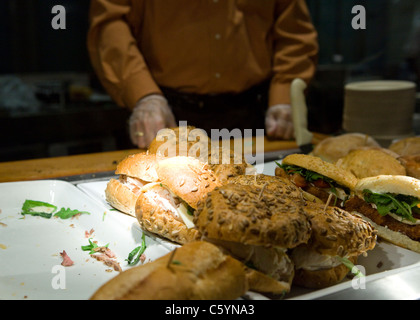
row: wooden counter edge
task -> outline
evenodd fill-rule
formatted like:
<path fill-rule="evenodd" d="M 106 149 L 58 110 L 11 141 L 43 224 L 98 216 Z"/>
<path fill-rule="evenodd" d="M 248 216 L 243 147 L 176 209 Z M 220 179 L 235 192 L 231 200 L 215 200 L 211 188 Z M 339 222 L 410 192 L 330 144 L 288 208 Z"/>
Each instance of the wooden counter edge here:
<path fill-rule="evenodd" d="M 0 182 L 23 181 L 45 179 L 53 179 L 65 177 L 103 172 L 111 172 L 115 171 L 117 164 L 127 156 L 131 154 L 146 151 L 141 149 L 126 149 L 128 150 L 113 151 L 76 155 L 16 161 L 4 162 L 0 162 Z M 297 149 L 296 141 L 269 140 L 264 137 L 264 151 L 267 152 L 291 149 Z M 314 134 L 313 144 L 316 144 L 325 137 L 324 135 Z"/>
<path fill-rule="evenodd" d="M 6 162 L 0 163 L 0 182 L 23 181 L 45 179 L 52 179 L 70 176 L 96 173 L 101 172 L 115 171 L 117 165 L 122 159 L 131 154 L 144 151 L 139 149 L 127 149 L 129 150 L 114 151 L 67 156 L 46 158 Z"/>

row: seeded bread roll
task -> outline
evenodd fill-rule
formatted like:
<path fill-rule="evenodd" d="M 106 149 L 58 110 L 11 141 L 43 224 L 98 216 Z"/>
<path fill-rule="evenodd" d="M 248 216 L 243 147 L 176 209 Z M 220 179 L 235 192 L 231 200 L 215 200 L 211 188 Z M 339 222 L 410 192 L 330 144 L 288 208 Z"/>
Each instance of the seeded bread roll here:
<path fill-rule="evenodd" d="M 203 156 L 206 160 L 210 149 L 209 146 L 209 140 L 206 133 L 205 135 L 206 139 L 202 141 L 196 138 L 201 131 L 193 126 L 182 126 L 180 127 L 168 128 L 161 130 L 148 147 L 149 152 L 162 158 L 176 156 L 193 156 L 198 157 Z M 201 155 L 200 150 L 205 151 L 205 154 Z M 170 150 L 173 154 L 169 153 Z"/>
<path fill-rule="evenodd" d="M 247 169 L 253 167 L 247 163 L 243 154 L 238 154 L 230 147 L 225 147 L 217 141 L 211 141 L 203 130 L 192 126 L 183 126 L 185 127 L 168 128 L 163 130 L 157 135 L 148 148 L 149 152 L 155 154 L 160 159 L 177 156 L 183 156 L 194 157 L 198 159 L 202 162 L 207 162 L 210 170 L 212 170 L 221 183 L 225 183 L 229 177 L 237 175 L 245 174 Z"/>
<path fill-rule="evenodd" d="M 144 186 L 136 204 L 136 216 L 139 223 L 142 228 L 152 233 L 163 237 L 177 243 L 182 244 L 188 243 L 199 239 L 199 231 L 195 228 L 188 228 L 179 213 L 178 209 L 180 199 L 176 199 L 167 188 L 160 183 L 155 183 Z"/>
<path fill-rule="evenodd" d="M 239 175 L 228 179 L 228 183 L 243 185 L 253 185 L 262 188 L 264 187 L 266 191 L 275 192 L 277 195 L 284 194 L 290 197 L 302 200 L 302 191 L 291 182 L 288 178 L 277 176 L 273 176 L 262 174 L 257 174 L 253 175 Z"/>
<path fill-rule="evenodd" d="M 200 205 L 194 215 L 194 223 L 203 235 L 209 238 L 238 242 L 250 245 L 261 245 L 276 246 L 284 248 L 292 248 L 307 241 L 310 235 L 310 225 L 306 214 L 302 206 L 293 199 L 283 195 L 276 195 L 259 187 L 242 185 L 228 184 L 219 188 L 215 188 Z"/>
<path fill-rule="evenodd" d="M 92 296 L 90 300 L 220 300 L 237 299 L 248 290 L 248 283 L 247 276 L 244 266 L 238 261 L 226 255 L 217 247 L 207 242 L 197 241 L 185 245 L 152 262 L 126 270 L 110 280 L 98 289 Z"/>
<path fill-rule="evenodd" d="M 140 225 L 147 230 L 169 240 L 182 244 L 196 240 L 199 235 L 192 221 L 192 211 L 197 208 L 199 202 L 203 200 L 209 192 L 221 184 L 212 171 L 208 169 L 208 165 L 192 157 L 187 157 L 177 156 L 157 161 L 156 170 L 159 179 L 158 183 L 150 184 L 142 188 L 135 206 L 135 213 Z"/>
<path fill-rule="evenodd" d="M 214 173 L 209 169 L 208 164 L 204 163 L 193 157 L 187 157 L 179 156 L 177 157 L 167 158 L 159 161 L 156 170 L 161 181 L 178 196 L 186 202 L 193 208 L 196 209 L 198 202 L 202 200 L 206 195 L 216 187 L 221 185 L 220 181 Z"/>
<path fill-rule="evenodd" d="M 148 182 L 158 181 L 158 178 L 156 170 L 156 155 L 146 152 L 141 153 L 133 154 L 126 157 L 118 164 L 116 169 L 115 174 L 121 174 L 133 177 L 136 177 Z"/>
<path fill-rule="evenodd" d="M 194 223 L 205 240 L 210 241 L 221 247 L 234 257 L 251 266 L 273 280 L 272 284 L 268 283 L 267 279 L 253 282 L 252 290 L 267 293 L 282 287 L 282 292 L 288 292 L 293 278 L 294 270 L 292 263 L 286 252 L 288 248 L 292 248 L 308 241 L 311 230 L 309 221 L 302 202 L 295 198 L 291 198 L 277 191 L 273 192 L 267 184 L 263 186 L 235 184 L 230 183 L 219 188 L 215 188 L 199 206 L 194 215 Z M 267 283 L 267 289 L 263 287 L 263 283 Z M 286 286 L 288 290 L 283 290 Z"/>
<path fill-rule="evenodd" d="M 282 160 L 282 164 L 286 164 L 293 165 L 307 169 L 313 171 L 329 178 L 337 182 L 338 184 L 350 189 L 353 190 L 357 182 L 357 178 L 350 172 L 339 167 L 334 164 L 325 161 L 318 157 L 302 154 L 292 154 L 287 156 Z"/>
<path fill-rule="evenodd" d="M 312 203 L 308 209 L 312 230 L 312 234 L 308 243 L 299 246 L 292 251 L 291 256 L 296 268 L 295 276 L 293 281 L 295 284 L 309 288 L 323 288 L 337 283 L 341 281 L 349 271 L 337 257 L 346 258 L 356 262 L 358 256 L 374 248 L 376 244 L 376 238 L 377 232 L 372 225 L 361 218 L 336 207 L 318 205 Z"/>
<path fill-rule="evenodd" d="M 377 232 L 372 225 L 361 218 L 337 207 L 330 206 L 326 207 L 318 204 L 311 204 L 308 209 L 312 230 L 311 238 L 307 245 L 313 250 L 324 255 L 347 257 L 352 256 L 357 256 L 374 248 L 376 243 L 376 236 Z"/>
<path fill-rule="evenodd" d="M 119 180 L 111 178 L 105 190 L 105 198 L 111 206 L 129 215 L 135 216 L 135 205 L 138 197 L 143 186 L 149 183 L 154 182 L 159 180 L 155 169 L 156 163 L 156 156 L 153 154 L 143 152 L 143 153 L 132 154 L 123 159 L 117 166 L 115 174 L 119 175 Z"/>
<path fill-rule="evenodd" d="M 209 151 L 209 160 L 208 158 L 209 167 L 216 175 L 223 184 L 227 183 L 230 178 L 235 176 L 244 175 L 247 173 L 247 169 L 253 170 L 253 167 L 249 164 L 247 162 L 244 156 L 235 152 L 234 150 L 230 149 L 221 146 L 217 149 Z"/>
<path fill-rule="evenodd" d="M 105 197 L 108 203 L 114 208 L 120 211 L 129 215 L 134 216 L 135 214 L 135 204 L 139 194 L 140 190 L 139 188 L 138 192 L 133 192 L 127 185 L 122 183 L 118 179 L 111 178 L 106 187 L 105 192 Z"/>

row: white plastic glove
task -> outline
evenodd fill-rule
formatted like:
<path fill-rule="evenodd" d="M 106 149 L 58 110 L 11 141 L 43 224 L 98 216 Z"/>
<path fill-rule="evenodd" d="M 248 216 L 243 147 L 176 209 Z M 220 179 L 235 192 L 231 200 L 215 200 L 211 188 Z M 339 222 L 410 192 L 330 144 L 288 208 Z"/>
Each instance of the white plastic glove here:
<path fill-rule="evenodd" d="M 175 118 L 165 98 L 161 95 L 153 94 L 139 100 L 134 108 L 129 120 L 129 128 L 131 141 L 140 148 L 147 148 L 156 135 L 158 131 L 164 128 L 176 126 Z"/>
<path fill-rule="evenodd" d="M 286 104 L 280 104 L 269 107 L 266 114 L 265 123 L 266 130 L 267 136 L 276 139 L 292 139 L 294 135 L 294 131 L 292 119 L 292 113 L 291 106 Z"/>

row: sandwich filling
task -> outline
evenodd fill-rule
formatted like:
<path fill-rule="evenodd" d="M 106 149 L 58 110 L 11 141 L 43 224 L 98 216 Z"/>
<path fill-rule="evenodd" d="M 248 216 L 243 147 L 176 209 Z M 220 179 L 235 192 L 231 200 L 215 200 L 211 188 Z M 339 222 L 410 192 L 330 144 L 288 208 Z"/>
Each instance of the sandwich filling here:
<path fill-rule="evenodd" d="M 298 166 L 286 164 L 276 164 L 288 175 L 290 180 L 298 187 L 304 191 L 311 194 L 320 199 L 325 203 L 331 195 L 333 196 L 331 204 L 337 206 L 342 207 L 345 201 L 349 198 L 350 190 L 346 187 L 339 184 L 334 180 L 323 175 L 307 169 Z"/>
<path fill-rule="evenodd" d="M 312 271 L 334 268 L 343 263 L 339 256 L 333 256 L 329 255 L 321 254 L 311 249 L 306 246 L 300 246 L 292 250 L 291 257 L 295 265 L 296 269 L 302 269 Z"/>
<path fill-rule="evenodd" d="M 415 218 L 415 215 L 420 217 L 420 199 L 415 197 L 406 195 L 398 194 L 384 193 L 382 194 L 373 192 L 367 189 L 363 191 L 364 200 L 372 205 L 378 212 L 381 216 L 389 215 L 393 218 L 403 223 L 411 225 L 420 225 L 420 219 Z"/>
<path fill-rule="evenodd" d="M 419 221 L 420 217 L 419 213 L 420 209 L 418 206 L 420 202 L 417 198 L 407 196 L 403 196 L 391 194 L 380 194 L 365 190 L 363 193 L 363 199 L 356 196 L 350 198 L 349 200 L 345 202 L 345 210 L 352 212 L 357 212 L 363 215 L 378 225 L 403 234 L 416 241 L 420 241 L 420 225 Z"/>
<path fill-rule="evenodd" d="M 171 190 L 161 183 L 153 183 L 153 185 L 159 185 L 163 188 L 154 189 L 146 191 L 148 194 L 147 196 L 151 198 L 156 204 L 158 206 L 164 208 L 166 212 L 170 213 L 175 219 L 184 223 L 188 228 L 194 228 L 193 217 L 193 209 L 183 200 L 172 192 Z"/>
<path fill-rule="evenodd" d="M 150 182 L 148 182 L 143 180 L 139 178 L 129 176 L 121 174 L 119 177 L 119 181 L 125 186 L 132 192 L 136 195 L 139 195 L 142 187 L 143 187 Z"/>
<path fill-rule="evenodd" d="M 229 252 L 229 254 L 240 260 L 248 267 L 260 271 L 278 281 L 290 282 L 294 274 L 294 265 L 287 253 L 287 249 L 279 247 L 268 247 L 252 245 L 246 245 L 238 242 L 207 238 L 207 240 Z"/>

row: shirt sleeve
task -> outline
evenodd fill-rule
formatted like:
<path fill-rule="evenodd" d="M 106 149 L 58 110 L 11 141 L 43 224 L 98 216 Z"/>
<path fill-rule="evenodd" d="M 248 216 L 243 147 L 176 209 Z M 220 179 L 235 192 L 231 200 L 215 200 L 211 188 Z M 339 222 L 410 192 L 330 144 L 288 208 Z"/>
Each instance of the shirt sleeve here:
<path fill-rule="evenodd" d="M 99 79 L 104 87 L 116 103 L 121 106 L 133 109 L 137 101 L 144 96 L 155 93 L 162 93 L 153 78 L 138 47 L 127 20 L 133 15 L 131 1 L 127 0 L 91 0 L 90 15 L 89 14 L 90 24 L 87 40 L 87 46 L 92 65 Z"/>
<path fill-rule="evenodd" d="M 273 75 L 270 86 L 269 99 L 269 106 L 280 104 L 290 104 L 290 86 L 293 79 L 300 78 L 307 83 L 311 80 L 315 72 L 318 54 L 318 46 L 317 33 L 311 21 L 309 11 L 304 0 L 278 0 L 276 9 L 277 17 L 274 27 L 274 40 Z"/>

